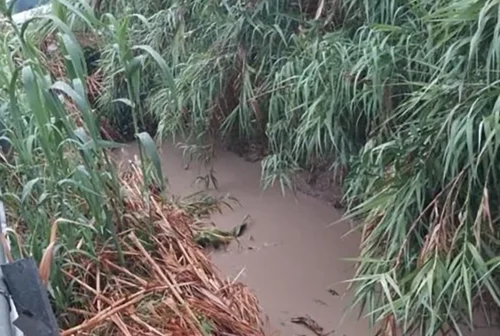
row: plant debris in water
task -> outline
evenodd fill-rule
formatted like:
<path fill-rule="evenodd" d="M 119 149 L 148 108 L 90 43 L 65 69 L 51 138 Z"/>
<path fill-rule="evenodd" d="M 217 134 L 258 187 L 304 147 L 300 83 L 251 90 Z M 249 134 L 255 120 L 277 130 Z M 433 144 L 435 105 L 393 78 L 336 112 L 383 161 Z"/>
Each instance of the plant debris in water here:
<path fill-rule="evenodd" d="M 77 307 L 68 307 L 67 313 L 79 316 L 83 322 L 62 331 L 61 336 L 80 335 L 184 335 L 188 336 L 223 335 L 263 335 L 258 302 L 243 284 L 222 281 L 212 264 L 197 243 L 197 232 L 193 231 L 194 217 L 175 206 L 161 201 L 157 196 L 151 195 L 147 206 L 141 195 L 141 173 L 134 164 L 129 171 L 122 175 L 122 184 L 126 194 L 126 212 L 123 216 L 123 226 L 118 234 L 125 258 L 125 265 L 120 265 L 114 244 L 106 243 L 98 245 L 97 259 L 82 255 L 74 257 L 74 263 L 62 268 L 67 280 L 75 283 L 74 301 L 79 303 Z M 243 233 L 244 227 L 240 227 L 231 232 L 232 237 Z"/>
<path fill-rule="evenodd" d="M 318 336 L 326 336 L 331 334 L 334 332 L 325 333 L 323 328 L 314 320 L 311 317 L 307 316 L 302 316 L 300 317 L 292 318 L 291 321 L 292 323 L 299 324 L 304 326 Z"/>
<path fill-rule="evenodd" d="M 194 239 L 197 244 L 204 248 L 209 248 L 218 249 L 226 246 L 234 240 L 236 240 L 246 232 L 250 221 L 250 216 L 246 216 L 240 224 L 236 226 L 231 230 L 224 230 L 217 228 L 213 225 L 205 224 L 201 219 L 206 218 L 211 214 L 215 212 L 222 212 L 223 206 L 233 210 L 232 203 L 239 203 L 237 199 L 229 195 L 223 195 L 215 197 L 202 191 L 189 196 L 178 202 L 179 206 L 198 219 L 198 224 L 194 228 Z"/>
<path fill-rule="evenodd" d="M 247 229 L 248 224 L 245 219 L 243 223 L 235 227 L 230 231 L 226 231 L 218 229 L 214 227 L 203 227 L 197 230 L 194 237 L 196 243 L 205 248 L 210 247 L 217 249 L 226 246 L 231 242 L 236 239 L 242 236 Z"/>

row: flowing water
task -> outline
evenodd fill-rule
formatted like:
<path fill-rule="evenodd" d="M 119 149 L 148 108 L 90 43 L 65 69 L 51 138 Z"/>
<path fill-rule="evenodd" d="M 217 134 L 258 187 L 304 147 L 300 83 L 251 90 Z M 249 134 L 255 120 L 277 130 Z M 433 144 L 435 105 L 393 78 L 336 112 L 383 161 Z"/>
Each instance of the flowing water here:
<path fill-rule="evenodd" d="M 336 330 L 328 335 L 352 336 L 369 336 L 368 323 L 364 320 L 358 320 L 355 313 L 344 314 L 352 298 L 346 293 L 347 281 L 354 274 L 353 263 L 344 259 L 357 256 L 360 237 L 356 234 L 345 235 L 351 229 L 348 222 L 329 225 L 340 220 L 342 213 L 318 199 L 303 194 L 282 196 L 279 188 L 262 191 L 260 184 L 260 164 L 248 162 L 229 152 L 220 152 L 215 163 L 215 169 L 220 193 L 230 193 L 242 204 L 210 218 L 220 229 L 230 229 L 242 223 L 248 215 L 251 220 L 249 228 L 239 240 L 239 244 L 232 243 L 226 251 L 213 253 L 212 259 L 225 275 L 248 285 L 257 296 L 264 312 L 269 318 L 269 336 L 306 336 L 314 334 L 302 326 L 291 323 L 292 318 L 309 316 L 323 328 L 326 333 Z M 181 154 L 173 145 L 165 145 L 161 152 L 162 167 L 169 180 L 170 191 L 174 194 L 185 196 L 204 188 L 194 182 L 200 173 L 194 164 L 187 171 Z M 139 154 L 135 145 L 128 145 L 122 153 L 122 160 Z M 492 335 L 492 330 L 473 333 L 473 336 Z"/>

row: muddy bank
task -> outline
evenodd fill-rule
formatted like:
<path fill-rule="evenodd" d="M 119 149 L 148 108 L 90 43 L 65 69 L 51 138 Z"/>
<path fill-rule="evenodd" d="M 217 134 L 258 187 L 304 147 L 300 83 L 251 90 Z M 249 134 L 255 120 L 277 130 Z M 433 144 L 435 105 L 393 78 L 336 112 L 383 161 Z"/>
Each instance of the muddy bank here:
<path fill-rule="evenodd" d="M 345 310 L 352 297 L 348 294 L 344 295 L 347 287 L 346 280 L 352 277 L 354 271 L 352 263 L 342 259 L 357 257 L 360 236 L 353 234 L 344 236 L 350 229 L 349 224 L 345 222 L 330 226 L 341 218 L 341 212 L 322 200 L 303 194 L 282 196 L 279 188 L 263 191 L 260 187 L 260 163 L 246 161 L 234 154 L 227 152 L 220 152 L 216 161 L 215 168 L 220 193 L 230 193 L 242 204 L 210 219 L 221 228 L 230 229 L 239 224 L 249 215 L 251 220 L 249 228 L 238 244 L 234 243 L 226 251 L 213 253 L 213 258 L 218 267 L 229 277 L 245 283 L 256 293 L 264 312 L 270 319 L 269 336 L 315 335 L 301 326 L 291 323 L 291 318 L 309 315 L 327 332 L 335 330 L 331 335 L 352 336 L 369 336 L 368 321 L 357 319 L 354 313 L 346 315 Z M 173 194 L 186 196 L 204 187 L 195 183 L 200 172 L 194 164 L 190 170 L 185 170 L 181 153 L 171 145 L 165 145 L 162 149 L 162 164 Z M 130 158 L 138 154 L 136 145 L 129 145 L 121 154 L 121 158 Z M 474 333 L 474 336 L 490 335 L 492 329 Z"/>

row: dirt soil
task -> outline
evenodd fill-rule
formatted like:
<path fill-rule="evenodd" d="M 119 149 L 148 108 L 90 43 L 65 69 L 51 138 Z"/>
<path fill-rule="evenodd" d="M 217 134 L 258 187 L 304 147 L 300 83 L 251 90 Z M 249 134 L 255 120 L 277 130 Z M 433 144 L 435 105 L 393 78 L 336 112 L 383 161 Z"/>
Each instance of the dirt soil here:
<path fill-rule="evenodd" d="M 302 172 L 295 175 L 294 180 L 296 189 L 302 193 L 321 200 L 338 209 L 343 208 L 342 199 L 342 192 L 340 187 L 334 180 L 334 176 L 333 172 L 329 170 L 326 167 L 321 169 L 313 174 L 309 172 Z"/>

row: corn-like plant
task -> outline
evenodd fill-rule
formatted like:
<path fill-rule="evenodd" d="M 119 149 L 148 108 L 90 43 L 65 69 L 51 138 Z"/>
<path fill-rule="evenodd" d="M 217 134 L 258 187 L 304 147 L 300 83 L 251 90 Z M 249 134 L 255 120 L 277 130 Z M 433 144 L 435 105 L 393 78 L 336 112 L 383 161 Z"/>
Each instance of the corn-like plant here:
<path fill-rule="evenodd" d="M 76 253 L 93 253 L 96 234 L 104 240 L 114 239 L 115 229 L 112 218 L 120 218 L 119 211 L 121 204 L 119 187 L 115 169 L 105 150 L 114 144 L 101 140 L 97 121 L 88 101 L 85 84 L 86 68 L 82 52 L 72 31 L 61 11 L 35 18 L 18 27 L 12 21 L 9 8 L 2 6 L 2 13 L 10 24 L 4 31 L 2 47 L 3 79 L 2 87 L 7 88 L 2 94 L 2 99 L 5 103 L 5 113 L 3 118 L 7 131 L 4 138 L 10 142 L 13 154 L 9 160 L 4 161 L 0 169 L 4 183 L 2 187 L 4 200 L 8 208 L 13 230 L 13 251 L 16 256 L 31 255 L 37 260 L 41 260 L 44 250 L 50 243 L 50 233 L 56 226 L 58 233 L 57 264 L 71 263 L 71 254 Z M 32 34 L 35 28 L 48 27 L 56 35 L 58 50 L 66 60 L 67 82 L 54 80 L 43 63 L 42 56 L 37 46 L 37 36 Z M 72 299 L 71 286 L 64 282 L 61 273 L 55 270 L 52 275 L 49 287 L 56 306 L 60 311 Z M 69 105 L 74 106 L 75 116 L 67 112 Z M 55 5 L 54 10 L 62 8 Z"/>
<path fill-rule="evenodd" d="M 133 128 L 139 145 L 140 151 L 141 161 L 146 162 L 142 159 L 149 158 L 154 165 L 156 181 L 162 190 L 165 188 L 165 182 L 160 165 L 160 160 L 157 154 L 155 144 L 150 134 L 146 132 L 139 132 L 139 123 L 138 116 L 144 116 L 138 112 L 141 102 L 141 72 L 147 57 L 150 56 L 161 71 L 162 79 L 167 86 L 174 97 L 176 92 L 176 87 L 169 68 L 162 56 L 149 45 L 130 45 L 130 39 L 128 36 L 128 24 L 129 20 L 135 18 L 139 19 L 147 25 L 147 20 L 142 15 L 137 14 L 117 20 L 113 15 L 107 14 L 104 18 L 110 22 L 112 40 L 111 42 L 118 58 L 118 64 L 122 67 L 117 71 L 123 71 L 125 78 L 128 98 L 118 98 L 112 101 L 112 103 L 124 104 L 131 107 Z M 146 179 L 146 168 L 143 163 L 143 175 Z"/>
<path fill-rule="evenodd" d="M 132 56 L 133 50 L 142 50 L 162 65 L 162 58 L 148 46 L 126 46 L 127 20 L 117 22 L 111 15 L 99 19 L 86 1 L 69 2 L 64 0 L 54 0 L 52 4 L 52 13 L 36 16 L 18 27 L 12 19 L 12 6 L 8 7 L 4 1 L 0 2 L 3 20 L 0 48 L 0 84 L 4 89 L 0 94 L 3 130 L 2 145 L 7 144 L 10 152 L 3 154 L 0 166 L 2 198 L 8 209 L 13 256 L 32 256 L 39 262 L 49 245 L 55 257 L 48 285 L 62 327 L 76 323 L 66 309 L 69 305 L 77 308 L 79 302 L 74 302 L 73 284 L 67 282 L 60 269 L 72 262 L 74 254 L 85 254 L 91 257 L 96 251 L 96 242 L 114 241 L 120 260 L 124 261 L 116 235 L 116 226 L 122 222 L 123 198 L 116 168 L 109 155 L 109 150 L 120 145 L 101 138 L 99 118 L 88 98 L 87 65 L 75 31 L 85 30 L 93 34 L 111 36 L 115 41 L 127 77 L 128 93 L 118 100 L 133 107 L 135 130 L 139 113 L 135 111 L 138 89 L 137 74 L 145 56 Z M 154 142 L 147 133 L 138 133 L 137 137 L 143 151 L 144 171 L 150 171 L 162 187 L 164 180 Z M 62 72 L 57 77 L 47 62 L 60 56 L 64 59 Z M 43 43 L 50 40 L 55 49 L 42 48 Z M 153 171 L 146 167 L 146 161 L 153 163 Z"/>

